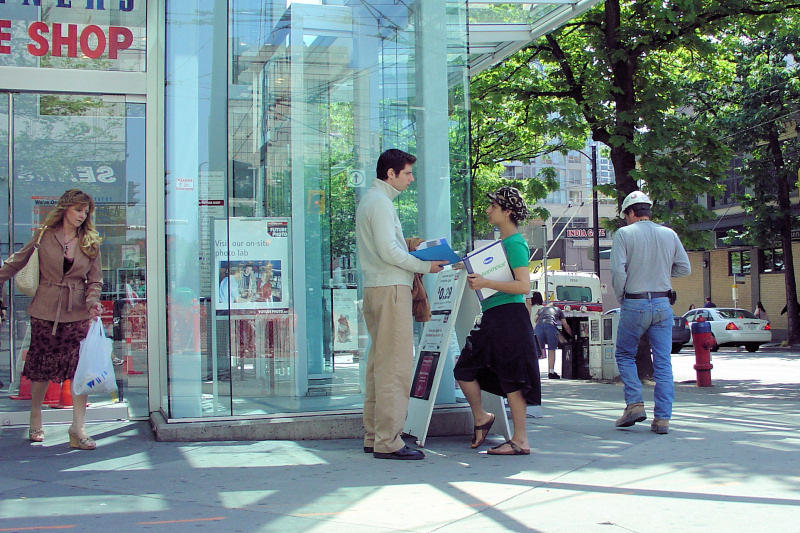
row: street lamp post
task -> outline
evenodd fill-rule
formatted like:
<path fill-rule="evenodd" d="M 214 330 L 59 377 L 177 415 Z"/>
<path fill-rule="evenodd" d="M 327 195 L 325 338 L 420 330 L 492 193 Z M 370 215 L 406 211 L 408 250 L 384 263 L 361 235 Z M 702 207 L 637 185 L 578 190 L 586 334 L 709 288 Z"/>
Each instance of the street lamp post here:
<path fill-rule="evenodd" d="M 593 221 L 593 258 L 595 274 L 600 278 L 599 236 L 599 221 L 597 187 L 597 147 L 596 143 L 592 145 L 592 153 L 591 157 L 581 150 L 574 150 L 576 151 L 591 161 L 592 168 L 591 172 L 592 176 L 592 201 L 593 211 L 592 215 Z"/>
<path fill-rule="evenodd" d="M 592 166 L 592 194 L 593 216 L 593 255 L 594 261 L 595 273 L 600 279 L 600 265 L 599 242 L 599 224 L 597 184 L 597 147 L 596 143 L 592 145 L 592 156 L 591 160 Z"/>

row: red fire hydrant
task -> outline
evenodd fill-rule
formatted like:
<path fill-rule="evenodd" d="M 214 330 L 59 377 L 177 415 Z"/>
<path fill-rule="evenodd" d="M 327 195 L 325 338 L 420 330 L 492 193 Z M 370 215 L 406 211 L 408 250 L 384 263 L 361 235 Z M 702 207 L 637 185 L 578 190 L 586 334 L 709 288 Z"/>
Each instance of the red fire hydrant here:
<path fill-rule="evenodd" d="M 711 332 L 711 326 L 703 317 L 699 317 L 692 325 L 692 337 L 696 360 L 695 368 L 697 375 L 696 383 L 698 387 L 712 387 L 710 372 L 713 367 L 710 361 L 710 350 L 714 345 L 714 338 Z"/>

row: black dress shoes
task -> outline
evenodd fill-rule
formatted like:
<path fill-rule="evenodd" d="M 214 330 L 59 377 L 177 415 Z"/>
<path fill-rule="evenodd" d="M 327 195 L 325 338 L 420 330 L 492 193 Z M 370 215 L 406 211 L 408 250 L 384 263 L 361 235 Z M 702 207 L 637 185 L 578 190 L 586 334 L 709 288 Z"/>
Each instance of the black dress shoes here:
<path fill-rule="evenodd" d="M 410 448 L 406 444 L 400 449 L 391 453 L 373 452 L 373 457 L 381 459 L 406 460 L 419 460 L 424 459 L 425 455 L 422 451 Z"/>
<path fill-rule="evenodd" d="M 374 452 L 374 448 L 370 446 L 364 446 L 363 449 L 364 453 L 368 453 L 366 454 L 372 453 Z"/>

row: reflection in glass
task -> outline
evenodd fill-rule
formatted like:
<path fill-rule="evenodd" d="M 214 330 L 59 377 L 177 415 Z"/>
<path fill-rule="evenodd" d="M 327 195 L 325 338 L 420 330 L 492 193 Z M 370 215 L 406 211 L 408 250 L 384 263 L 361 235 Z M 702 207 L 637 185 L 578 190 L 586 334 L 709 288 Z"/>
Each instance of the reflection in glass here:
<path fill-rule="evenodd" d="M 0 93 L 0 257 L 5 258 L 10 256 L 8 214 L 8 192 L 9 162 L 8 153 L 9 133 L 8 129 L 9 121 L 9 103 L 11 96 L 5 93 Z M 0 380 L 5 385 L 11 383 L 14 372 L 13 365 L 13 355 L 10 349 L 10 335 L 9 320 L 0 323 Z M 2 299 L 7 305 L 9 301 L 7 288 L 3 287 Z"/>
<path fill-rule="evenodd" d="M 13 103 L 13 250 L 21 248 L 41 224 L 58 198 L 65 190 L 77 187 L 91 195 L 96 202 L 95 223 L 104 241 L 101 247 L 104 284 L 100 298 L 104 308 L 103 321 L 109 337 L 113 338 L 116 376 L 132 417 L 148 416 L 147 387 L 145 265 L 145 227 L 144 190 L 145 176 L 144 145 L 144 104 L 126 104 L 122 97 L 42 94 L 13 94 Z M 21 371 L 23 354 L 29 340 L 28 317 L 24 311 L 31 298 L 15 293 L 12 323 L 15 345 L 15 373 Z"/>
<path fill-rule="evenodd" d="M 186 367 L 170 366 L 170 394 L 174 394 L 172 416 L 263 414 L 361 408 L 361 384 L 368 339 L 359 310 L 360 290 L 354 233 L 354 214 L 358 199 L 374 177 L 375 161 L 382 150 L 394 147 L 418 154 L 417 181 L 397 202 L 406 235 L 448 236 L 456 249 L 465 250 L 469 242 L 468 202 L 466 27 L 465 4 L 447 8 L 447 3 L 319 2 L 314 4 L 243 1 L 230 3 L 230 13 L 207 9 L 201 13 L 170 3 L 167 7 L 167 275 L 170 300 L 198 301 L 200 309 L 198 355 Z M 231 242 L 236 220 L 288 219 L 290 236 L 289 255 L 293 284 L 282 288 L 291 303 L 286 314 L 271 312 L 236 313 L 235 303 L 218 302 L 219 270 L 211 264 L 218 253 L 231 269 L 241 259 Z M 170 320 L 168 337 L 179 336 L 186 326 Z M 223 62 L 218 53 L 228 42 L 229 57 Z M 169 360 L 186 355 L 170 351 Z M 226 229 L 209 231 L 209 225 Z"/>

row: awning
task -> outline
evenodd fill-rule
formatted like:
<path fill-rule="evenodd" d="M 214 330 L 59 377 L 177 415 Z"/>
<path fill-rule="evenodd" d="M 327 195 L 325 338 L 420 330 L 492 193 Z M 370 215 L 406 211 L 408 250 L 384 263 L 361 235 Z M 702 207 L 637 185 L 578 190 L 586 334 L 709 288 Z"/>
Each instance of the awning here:
<path fill-rule="evenodd" d="M 531 42 L 556 29 L 567 21 L 581 15 L 601 0 L 552 0 L 536 2 L 524 1 L 470 1 L 468 3 L 469 12 L 468 32 L 469 74 L 472 76 L 502 61 Z"/>

